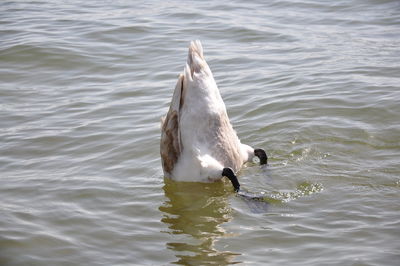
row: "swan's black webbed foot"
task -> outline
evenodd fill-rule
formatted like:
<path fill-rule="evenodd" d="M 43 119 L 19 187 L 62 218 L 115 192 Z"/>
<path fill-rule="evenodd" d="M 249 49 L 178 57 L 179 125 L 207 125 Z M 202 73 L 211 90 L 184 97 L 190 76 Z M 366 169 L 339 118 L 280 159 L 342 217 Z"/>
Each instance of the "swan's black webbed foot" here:
<path fill-rule="evenodd" d="M 222 176 L 224 176 L 228 178 L 231 182 L 234 188 L 234 191 L 237 192 L 239 191 L 240 187 L 240 185 L 237 178 L 235 174 L 231 168 L 224 168 L 222 172 Z"/>
<path fill-rule="evenodd" d="M 255 149 L 254 151 L 254 155 L 258 157 L 260 161 L 260 165 L 268 164 L 267 163 L 268 158 L 264 150 L 262 149 Z"/>

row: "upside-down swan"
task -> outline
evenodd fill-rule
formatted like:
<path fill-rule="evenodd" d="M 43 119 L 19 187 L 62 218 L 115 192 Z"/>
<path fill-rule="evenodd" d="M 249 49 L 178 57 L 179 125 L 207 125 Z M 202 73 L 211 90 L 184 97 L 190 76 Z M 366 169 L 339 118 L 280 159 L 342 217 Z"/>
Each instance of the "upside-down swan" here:
<path fill-rule="evenodd" d="M 165 177 L 178 181 L 211 182 L 219 180 L 225 176 L 231 181 L 235 191 L 239 191 L 240 186 L 236 174 L 244 163 L 252 160 L 255 155 L 260 159 L 260 164 L 267 164 L 267 155 L 263 149 L 256 149 L 241 143 L 229 120 L 225 106 L 210 69 L 203 55 L 203 49 L 200 41 L 191 41 L 187 61 L 183 74 L 180 74 L 175 88 L 169 110 L 166 117 L 162 119 L 160 150 L 163 170 Z"/>

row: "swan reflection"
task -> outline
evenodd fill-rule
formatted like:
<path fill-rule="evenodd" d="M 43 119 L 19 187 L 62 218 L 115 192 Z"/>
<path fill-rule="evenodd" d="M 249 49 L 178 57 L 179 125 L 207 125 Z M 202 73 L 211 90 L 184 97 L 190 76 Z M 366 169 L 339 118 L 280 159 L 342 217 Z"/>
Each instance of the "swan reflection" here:
<path fill-rule="evenodd" d="M 220 182 L 207 184 L 201 183 L 194 183 L 176 182 L 169 180 L 165 180 L 164 192 L 167 199 L 159 209 L 163 212 L 163 217 L 161 221 L 167 225 L 169 229 L 165 232 L 172 235 L 172 241 L 167 244 L 167 248 L 173 250 L 178 260 L 175 264 L 188 264 L 209 263 L 220 265 L 225 265 L 234 263 L 235 257 L 241 254 L 218 250 L 215 245 L 219 238 L 227 237 L 227 233 L 221 225 L 232 219 L 232 210 L 229 205 L 228 200 L 229 194 L 233 192 L 224 188 L 224 183 Z"/>

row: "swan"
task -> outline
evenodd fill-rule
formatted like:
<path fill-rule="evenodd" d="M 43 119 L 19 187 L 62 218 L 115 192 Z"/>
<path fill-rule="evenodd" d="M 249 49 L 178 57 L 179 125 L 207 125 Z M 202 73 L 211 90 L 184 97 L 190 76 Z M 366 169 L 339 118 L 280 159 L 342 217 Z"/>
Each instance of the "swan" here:
<path fill-rule="evenodd" d="M 190 42 L 187 62 L 183 72 L 178 78 L 168 112 L 161 122 L 161 132 L 160 151 L 163 171 L 165 177 L 178 181 L 199 182 L 214 182 L 226 177 L 230 180 L 236 192 L 241 188 L 236 175 L 244 163 L 252 160 L 256 155 L 259 159 L 261 165 L 267 164 L 267 155 L 263 149 L 255 149 L 246 144 L 242 144 L 231 124 L 227 114 L 226 108 L 210 69 L 203 55 L 203 49 L 199 40 Z"/>

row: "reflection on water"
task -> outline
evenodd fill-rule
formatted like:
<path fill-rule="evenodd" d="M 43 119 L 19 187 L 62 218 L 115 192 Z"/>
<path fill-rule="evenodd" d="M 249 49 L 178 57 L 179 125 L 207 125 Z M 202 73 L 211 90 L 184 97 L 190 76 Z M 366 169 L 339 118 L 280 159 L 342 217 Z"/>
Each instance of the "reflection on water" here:
<path fill-rule="evenodd" d="M 232 192 L 224 188 L 224 183 L 220 182 L 207 184 L 197 183 L 173 182 L 175 181 L 165 180 L 165 186 L 163 187 L 167 200 L 159 209 L 164 213 L 161 221 L 167 225 L 169 229 L 166 233 L 173 235 L 173 242 L 167 243 L 167 248 L 173 250 L 178 260 L 173 263 L 186 265 L 200 262 L 220 265 L 224 265 L 238 263 L 233 261 L 238 254 L 227 251 L 221 251 L 216 248 L 215 245 L 219 238 L 226 237 L 228 234 L 221 225 L 232 220 L 232 210 L 228 202 L 228 197 Z"/>

